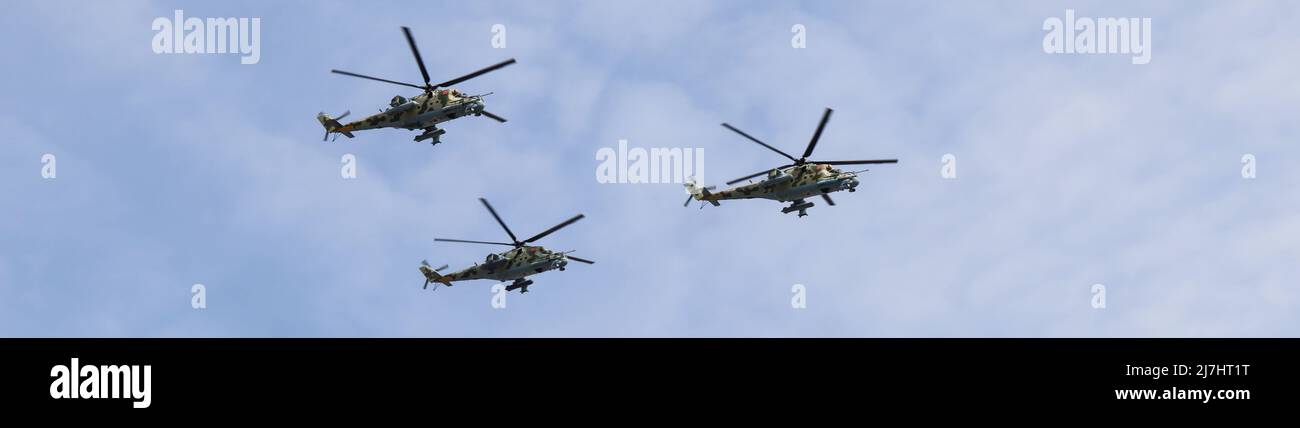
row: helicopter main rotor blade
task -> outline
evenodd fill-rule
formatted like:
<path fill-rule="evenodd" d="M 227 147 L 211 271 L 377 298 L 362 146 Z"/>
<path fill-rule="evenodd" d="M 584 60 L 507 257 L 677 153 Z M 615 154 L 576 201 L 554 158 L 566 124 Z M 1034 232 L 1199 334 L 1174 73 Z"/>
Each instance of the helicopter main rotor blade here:
<path fill-rule="evenodd" d="M 432 88 L 428 87 L 430 81 L 430 77 L 414 40 L 411 32 L 408 27 L 403 26 L 401 28 L 410 47 L 421 72 L 425 86 L 421 89 L 431 90 Z"/>
<path fill-rule="evenodd" d="M 355 77 L 372 80 L 416 88 L 424 91 L 427 87 L 414 84 L 390 80 L 369 76 L 345 71 L 339 70 L 331 70 L 332 73 L 340 74 Z"/>
<path fill-rule="evenodd" d="M 507 60 L 479 70 L 455 79 L 450 80 L 433 86 L 434 88 L 451 86 L 468 80 L 515 63 L 516 61 L 513 57 Z"/>
<path fill-rule="evenodd" d="M 733 180 L 726 182 L 727 185 L 731 185 L 743 181 L 765 174 L 771 170 L 765 170 L 750 175 Z"/>
<path fill-rule="evenodd" d="M 832 109 L 826 108 L 823 116 L 814 134 L 801 159 L 806 160 L 812 153 L 822 134 L 824 129 L 827 124 L 832 113 Z"/>
<path fill-rule="evenodd" d="M 897 163 L 898 159 L 882 159 L 880 160 L 859 160 L 837 161 L 816 161 L 811 163 L 831 165 L 848 165 L 871 164 L 888 164 Z"/>
<path fill-rule="evenodd" d="M 747 180 L 767 173 L 773 169 L 769 169 L 733 180 L 726 183 L 727 185 L 731 185 L 738 182 Z M 791 166 L 798 165 L 796 164 L 785 165 L 774 168 L 778 170 L 786 168 Z"/>
<path fill-rule="evenodd" d="M 506 244 L 509 245 L 516 245 L 520 242 L 512 232 L 506 225 L 493 208 L 488 202 L 485 198 L 478 198 L 481 202 L 506 232 L 515 244 Z"/>
<path fill-rule="evenodd" d="M 576 261 L 588 264 L 594 264 L 594 261 L 592 261 L 569 255 L 564 256 L 570 260 Z"/>
<path fill-rule="evenodd" d="M 532 237 L 523 241 L 525 243 L 530 243 L 538 240 L 585 217 L 584 215 L 580 214 L 572 218 Z"/>
<path fill-rule="evenodd" d="M 739 134 L 749 139 L 754 142 L 763 146 L 788 158 L 793 161 L 798 162 L 799 160 L 784 152 L 771 146 L 744 132 L 724 122 L 722 126 Z"/>
<path fill-rule="evenodd" d="M 504 123 L 508 121 L 506 119 L 494 114 L 484 110 L 479 112 L 481 113 L 481 114 L 502 123 Z"/>
<path fill-rule="evenodd" d="M 510 243 L 499 242 L 483 241 L 465 240 L 455 239 L 435 238 L 435 241 L 442 242 L 470 243 L 483 244 L 503 245 L 508 246 L 514 246 L 514 244 Z M 442 270 L 441 269 L 434 269 L 436 270 Z M 445 268 L 446 266 L 442 267 Z"/>

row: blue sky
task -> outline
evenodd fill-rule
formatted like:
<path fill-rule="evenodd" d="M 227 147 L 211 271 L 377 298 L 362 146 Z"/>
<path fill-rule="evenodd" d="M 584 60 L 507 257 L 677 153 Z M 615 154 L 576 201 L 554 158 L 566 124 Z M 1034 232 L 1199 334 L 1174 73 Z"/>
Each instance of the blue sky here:
<path fill-rule="evenodd" d="M 464 336 L 631 336 L 886 337 L 1297 336 L 1300 229 L 1296 140 L 1300 107 L 1300 7 L 1290 2 L 720 2 L 414 2 L 377 6 L 352 2 L 23 2 L 0 18 L 0 45 L 8 54 L 0 114 L 0 335 L 101 337 Z M 701 209 L 680 207 L 684 194 L 676 184 L 599 184 L 594 153 L 625 138 L 634 147 L 703 147 L 710 184 L 779 164 L 781 159 L 718 126 L 724 120 L 793 153 L 806 143 L 824 107 L 837 109 L 816 152 L 822 158 L 900 158 L 900 164 L 873 168 L 859 189 L 801 219 L 781 214 L 777 203 L 744 200 Z M 382 130 L 322 144 L 317 111 L 371 113 L 403 88 L 329 74 L 335 68 L 409 81 L 419 76 L 398 29 L 411 26 L 435 80 L 450 78 L 512 56 L 520 63 L 458 86 L 471 93 L 493 91 L 488 108 L 511 122 L 454 121 L 438 148 L 413 142 L 411 132 Z M 509 294 L 506 309 L 492 309 L 488 280 L 431 292 L 420 289 L 419 260 L 462 266 L 478 261 L 491 247 L 433 243 L 433 237 L 497 240 L 504 236 L 476 200 L 488 197 L 518 234 L 532 234 L 581 211 L 587 218 L 542 242 L 599 262 L 538 276 L 528 295 Z M 190 17 L 260 17 L 260 63 L 242 66 L 236 55 L 157 55 L 150 50 L 151 22 L 180 8 Z M 1134 66 L 1127 55 L 1047 55 L 1042 48 L 1044 18 L 1063 16 L 1067 7 L 1083 17 L 1152 17 L 1152 61 Z M 358 158 L 358 179 L 340 178 L 341 155 Z M 791 309 L 791 285 L 806 285 L 807 309 Z M 208 308 L 192 310 L 190 288 L 205 284 Z M 57 179 L 41 178 L 41 156 L 57 156 Z M 507 48 L 491 48 L 492 24 L 507 26 Z M 940 158 L 956 155 L 958 178 L 942 179 Z M 1241 156 L 1257 157 L 1258 178 L 1241 178 Z M 1091 307 L 1093 283 L 1107 286 L 1107 308 Z M 795 23 L 808 29 L 805 50 L 789 46 Z"/>

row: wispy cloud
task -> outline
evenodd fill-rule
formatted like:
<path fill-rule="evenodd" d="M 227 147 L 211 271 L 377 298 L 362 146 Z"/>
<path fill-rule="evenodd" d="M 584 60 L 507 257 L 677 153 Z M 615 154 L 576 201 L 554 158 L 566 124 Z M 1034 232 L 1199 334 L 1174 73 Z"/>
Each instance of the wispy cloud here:
<path fill-rule="evenodd" d="M 371 10 L 334 4 L 305 7 L 251 3 L 191 5 L 156 2 L 131 7 L 18 5 L 5 21 L 6 49 L 20 61 L 2 85 L 10 102 L 0 106 L 0 190 L 0 233 L 0 335 L 23 336 L 1295 336 L 1298 239 L 1294 135 L 1300 87 L 1294 80 L 1297 7 L 1285 2 L 1203 3 L 1009 2 L 926 6 L 862 2 L 760 6 L 737 2 L 626 2 L 556 8 L 523 4 L 422 5 Z M 780 213 L 778 204 L 751 200 L 683 210 L 677 185 L 601 185 L 594 180 L 595 151 L 624 138 L 641 147 L 704 147 L 710 183 L 775 166 L 782 160 L 717 126 L 728 121 L 791 152 L 807 143 L 822 107 L 837 109 L 817 152 L 828 158 L 897 157 L 903 162 L 868 172 L 860 189 L 800 220 Z M 450 77 L 511 56 L 520 64 L 462 85 L 471 92 L 495 91 L 488 106 L 511 122 L 457 120 L 437 148 L 412 142 L 410 133 L 387 130 L 322 144 L 316 111 L 369 113 L 403 89 L 329 74 L 331 67 L 411 81 L 418 76 L 397 26 L 412 25 L 434 75 Z M 507 310 L 492 310 L 487 281 L 425 292 L 415 263 L 464 265 L 480 260 L 488 248 L 433 244 L 433 236 L 496 240 L 502 233 L 474 201 L 489 197 L 516 230 L 538 231 L 580 211 L 589 217 L 544 242 L 599 262 L 541 275 L 528 295 L 511 294 Z M 149 51 L 149 22 L 179 7 L 194 16 L 261 16 L 262 59 L 247 67 L 230 57 L 158 56 Z M 1119 57 L 1045 55 L 1041 22 L 1069 7 L 1097 16 L 1153 17 L 1154 59 L 1141 67 Z M 58 155 L 59 178 L 45 181 L 39 175 L 41 153 Z M 191 310 L 189 289 L 194 282 L 207 285 L 209 309 Z M 1259 178 L 1244 181 L 1238 173 L 1244 152 L 1259 157 Z M 359 179 L 343 181 L 338 173 L 345 152 L 358 157 Z M 940 157 L 948 152 L 958 157 L 958 179 L 940 178 Z M 507 25 L 509 48 L 491 49 L 490 25 Z M 808 309 L 790 309 L 790 286 L 807 286 Z M 1107 285 L 1107 309 L 1089 307 L 1091 285 Z M 793 24 L 807 27 L 807 49 L 790 48 Z"/>

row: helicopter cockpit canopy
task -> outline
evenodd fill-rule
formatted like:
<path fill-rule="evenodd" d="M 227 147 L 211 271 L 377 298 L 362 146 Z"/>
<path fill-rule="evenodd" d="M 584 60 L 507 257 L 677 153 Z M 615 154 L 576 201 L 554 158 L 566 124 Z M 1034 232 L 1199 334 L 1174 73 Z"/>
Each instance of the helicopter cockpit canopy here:
<path fill-rule="evenodd" d="M 485 259 L 485 263 L 490 263 L 501 259 L 500 255 L 493 253 L 488 255 L 487 255 Z"/>
<path fill-rule="evenodd" d="M 390 106 L 395 108 L 408 102 L 407 98 L 406 98 L 399 95 L 394 97 L 390 102 Z"/>

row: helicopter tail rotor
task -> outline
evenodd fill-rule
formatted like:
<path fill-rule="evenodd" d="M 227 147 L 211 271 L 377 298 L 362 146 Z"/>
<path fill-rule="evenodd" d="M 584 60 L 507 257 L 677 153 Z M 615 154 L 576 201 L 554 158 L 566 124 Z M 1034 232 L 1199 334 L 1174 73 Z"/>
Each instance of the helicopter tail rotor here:
<path fill-rule="evenodd" d="M 343 114 L 337 117 L 333 117 L 323 112 L 318 113 L 317 119 L 321 122 L 326 131 L 323 140 L 324 141 L 329 139 L 330 134 L 342 134 L 352 139 L 355 136 L 338 121 L 346 117 L 350 114 L 350 111 L 345 111 Z"/>
<path fill-rule="evenodd" d="M 447 264 L 437 268 L 432 268 L 427 261 L 422 261 L 419 268 L 421 272 L 426 278 L 423 289 L 427 289 L 430 282 L 436 282 L 447 285 L 450 285 L 450 280 L 437 271 L 445 269 L 449 266 Z M 436 291 L 437 286 L 435 286 Z"/>
<path fill-rule="evenodd" d="M 720 203 L 713 196 L 711 192 L 716 186 L 699 187 L 693 178 L 685 182 L 686 192 L 690 195 L 684 204 L 684 207 L 689 206 L 691 199 L 710 202 L 714 206 L 720 206 Z"/>

